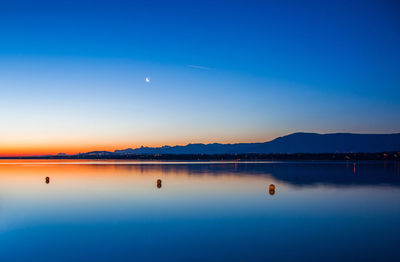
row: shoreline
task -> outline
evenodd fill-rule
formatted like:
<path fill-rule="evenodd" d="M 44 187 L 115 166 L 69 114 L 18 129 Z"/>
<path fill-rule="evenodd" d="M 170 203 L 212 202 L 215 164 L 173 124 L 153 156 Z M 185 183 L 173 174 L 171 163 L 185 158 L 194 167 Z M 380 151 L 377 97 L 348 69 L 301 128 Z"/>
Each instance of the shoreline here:
<path fill-rule="evenodd" d="M 183 161 L 227 161 L 225 160 L 234 161 L 257 161 L 296 160 L 300 160 L 347 161 L 372 160 L 374 161 L 379 160 L 400 160 L 400 152 L 394 152 L 366 153 L 315 153 L 271 154 L 217 154 L 213 155 L 205 154 L 163 154 L 165 155 L 158 154 L 152 155 L 148 154 L 144 155 L 128 154 L 119 155 L 111 154 L 96 154 L 88 155 L 88 154 L 60 156 L 33 156 L 11 157 L 0 157 L 0 159 L 40 159 L 44 160 L 48 159 L 63 160 L 77 160 L 81 159 L 94 160 L 98 159 L 101 160 L 160 160 Z"/>

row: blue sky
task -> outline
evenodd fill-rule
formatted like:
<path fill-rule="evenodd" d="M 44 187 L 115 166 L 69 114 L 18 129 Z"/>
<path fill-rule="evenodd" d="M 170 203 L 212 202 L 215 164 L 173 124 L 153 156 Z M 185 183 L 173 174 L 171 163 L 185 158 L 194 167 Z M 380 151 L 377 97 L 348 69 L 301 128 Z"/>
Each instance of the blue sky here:
<path fill-rule="evenodd" d="M 41 147 L 49 151 L 62 148 L 69 152 L 90 149 L 106 149 L 145 145 L 182 144 L 193 142 L 241 142 L 266 141 L 278 136 L 297 131 L 383 133 L 400 132 L 400 4 L 396 1 L 197 1 L 35 1 L 1 1 L 0 6 L 0 114 L 2 121 L 0 131 L 3 147 L 0 153 L 22 150 L 24 146 Z M 145 83 L 145 77 L 150 77 L 151 83 Z"/>

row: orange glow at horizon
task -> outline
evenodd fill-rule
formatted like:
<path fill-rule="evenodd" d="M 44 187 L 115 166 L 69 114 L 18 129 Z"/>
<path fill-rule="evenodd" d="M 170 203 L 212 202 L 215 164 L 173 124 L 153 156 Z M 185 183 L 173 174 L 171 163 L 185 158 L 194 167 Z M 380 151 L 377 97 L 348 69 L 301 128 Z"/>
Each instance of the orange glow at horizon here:
<path fill-rule="evenodd" d="M 20 157 L 29 156 L 52 155 L 63 153 L 69 155 L 94 151 L 110 151 L 121 150 L 129 148 L 138 148 L 142 146 L 149 147 L 159 147 L 167 145 L 173 146 L 178 145 L 186 145 L 190 143 L 202 143 L 206 144 L 211 143 L 241 143 L 264 142 L 269 140 L 267 139 L 237 140 L 229 140 L 189 141 L 169 141 L 165 143 L 146 141 L 142 143 L 123 143 L 97 144 L 82 143 L 77 142 L 73 143 L 68 141 L 63 144 L 47 143 L 40 144 L 36 143 L 0 144 L 0 157 Z"/>
<path fill-rule="evenodd" d="M 94 151 L 112 151 L 122 149 L 131 148 L 131 147 L 135 148 L 138 146 L 126 145 L 95 145 L 97 146 L 89 145 L 46 145 L 42 146 L 32 145 L 23 147 L 17 146 L 0 147 L 0 157 L 18 157 L 27 156 L 50 155 L 55 155 L 61 153 L 71 155 L 79 153 L 82 153 Z"/>

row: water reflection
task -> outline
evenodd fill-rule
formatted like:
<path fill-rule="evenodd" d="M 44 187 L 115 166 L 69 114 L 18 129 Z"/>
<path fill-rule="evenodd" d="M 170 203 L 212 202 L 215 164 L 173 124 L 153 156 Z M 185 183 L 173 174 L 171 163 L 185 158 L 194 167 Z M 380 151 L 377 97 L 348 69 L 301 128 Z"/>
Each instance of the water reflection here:
<path fill-rule="evenodd" d="M 0 171 L 2 174 L 21 172 L 29 171 L 47 174 L 46 183 L 55 172 L 61 172 L 63 176 L 85 176 L 90 174 L 99 175 L 96 170 L 109 173 L 140 174 L 151 174 L 195 176 L 227 176 L 225 175 L 248 177 L 248 176 L 271 177 L 278 181 L 296 186 L 315 185 L 321 184 L 328 185 L 344 186 L 387 185 L 400 187 L 400 165 L 398 161 L 374 162 L 360 162 L 356 163 L 350 162 L 263 162 L 250 163 L 248 162 L 201 163 L 191 162 L 181 162 L 175 163 L 165 162 L 160 164 L 151 162 L 113 161 L 94 161 L 56 162 L 49 161 L 51 165 L 44 161 L 37 163 L 33 161 L 26 163 L 18 164 L 11 162 L 0 161 Z"/>
<path fill-rule="evenodd" d="M 20 163 L 0 161 L 0 195 L 1 199 L 0 220 L 0 261 L 27 261 L 28 257 L 35 261 L 263 261 L 400 261 L 400 250 L 396 247 L 400 240 L 400 169 L 398 163 L 368 162 L 324 162 L 245 163 L 241 162 L 223 163 L 170 163 L 108 161 L 57 161 Z M 42 252 L 43 246 L 47 248 L 50 252 Z M 167 187 L 161 186 L 167 180 Z"/>
<path fill-rule="evenodd" d="M 193 176 L 199 176 L 203 175 L 212 176 L 226 175 L 226 174 L 242 176 L 265 176 L 272 177 L 276 180 L 296 186 L 301 186 L 322 184 L 329 185 L 344 186 L 387 185 L 400 187 L 400 170 L 398 162 L 362 162 L 356 163 L 350 165 L 346 162 L 300 162 L 286 162 L 280 163 L 276 162 L 266 163 L 231 163 L 209 164 L 183 163 L 176 165 L 169 164 L 165 165 L 158 165 L 146 164 L 143 168 L 168 175 L 169 174 L 183 174 Z M 139 167 L 133 166 L 127 167 L 119 166 L 120 169 L 128 168 L 133 171 Z"/>

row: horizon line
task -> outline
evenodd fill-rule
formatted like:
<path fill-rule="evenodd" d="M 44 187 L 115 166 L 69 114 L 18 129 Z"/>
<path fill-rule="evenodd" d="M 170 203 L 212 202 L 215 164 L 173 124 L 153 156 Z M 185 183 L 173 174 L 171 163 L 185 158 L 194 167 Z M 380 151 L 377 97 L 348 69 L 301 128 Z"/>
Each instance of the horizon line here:
<path fill-rule="evenodd" d="M 142 146 L 120 148 L 109 150 L 90 150 L 82 152 L 70 153 L 65 153 L 61 150 L 56 153 L 50 153 L 38 154 L 34 153 L 8 154 L 0 154 L 0 158 L 15 157 L 41 157 L 63 155 L 68 156 L 72 156 L 81 154 L 85 154 L 93 152 L 107 152 L 114 153 L 117 151 L 129 150 L 130 149 L 134 150 L 144 148 L 153 149 L 157 149 L 167 147 L 180 147 L 178 146 L 184 147 L 190 145 L 211 145 L 215 144 L 224 145 L 250 144 L 258 144 L 267 143 L 283 137 L 285 137 L 296 134 L 304 134 L 327 135 L 341 134 L 362 135 L 393 135 L 400 134 L 400 132 L 386 133 L 364 133 L 342 132 L 333 132 L 321 133 L 313 132 L 297 131 L 299 132 L 286 133 L 288 134 L 278 136 L 270 140 L 261 142 L 237 142 L 229 143 L 209 142 L 211 143 L 197 142 L 199 143 L 192 142 L 184 144 L 179 144 L 171 145 L 165 144 L 158 146 L 148 146 L 140 145 Z"/>

